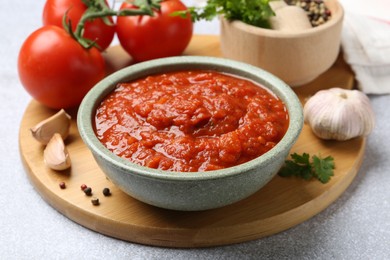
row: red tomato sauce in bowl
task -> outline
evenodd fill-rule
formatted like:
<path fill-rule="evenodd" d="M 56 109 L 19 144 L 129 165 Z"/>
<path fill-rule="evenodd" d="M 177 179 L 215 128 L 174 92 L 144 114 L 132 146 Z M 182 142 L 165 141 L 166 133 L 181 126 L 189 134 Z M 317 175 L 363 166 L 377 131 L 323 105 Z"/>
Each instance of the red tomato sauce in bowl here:
<path fill-rule="evenodd" d="M 95 133 L 102 144 L 115 154 L 143 166 L 164 170 L 188 172 L 205 171 L 221 169 L 241 164 L 262 155 L 274 147 L 282 138 L 286 132 L 289 124 L 289 117 L 285 105 L 273 93 L 254 82 L 227 74 L 211 71 L 186 71 L 172 72 L 150 76 L 127 83 L 120 83 L 101 103 L 96 110 L 95 121 Z"/>

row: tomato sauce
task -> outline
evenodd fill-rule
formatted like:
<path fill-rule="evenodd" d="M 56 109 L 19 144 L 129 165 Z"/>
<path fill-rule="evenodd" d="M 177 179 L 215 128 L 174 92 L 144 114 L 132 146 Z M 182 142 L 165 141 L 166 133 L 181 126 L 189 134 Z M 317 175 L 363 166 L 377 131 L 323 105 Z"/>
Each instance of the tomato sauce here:
<path fill-rule="evenodd" d="M 253 159 L 267 152 L 279 142 L 287 130 L 289 122 L 289 118 L 285 105 L 269 91 L 251 81 L 214 71 L 201 71 L 181 71 L 149 76 L 132 82 L 118 84 L 113 92 L 106 97 L 97 109 L 95 119 L 95 129 L 97 137 L 107 148 L 117 155 L 144 166 L 165 170 L 190 172 L 215 170 L 238 165 Z"/>

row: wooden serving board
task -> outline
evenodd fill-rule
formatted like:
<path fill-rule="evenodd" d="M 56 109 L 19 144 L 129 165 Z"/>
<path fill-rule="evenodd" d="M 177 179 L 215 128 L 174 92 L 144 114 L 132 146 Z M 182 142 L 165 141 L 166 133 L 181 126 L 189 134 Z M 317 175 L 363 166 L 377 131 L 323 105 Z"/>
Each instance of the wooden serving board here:
<path fill-rule="evenodd" d="M 261 238 L 290 228 L 310 218 L 323 210 L 341 195 L 354 179 L 362 162 L 365 145 L 365 138 L 359 138 L 344 142 L 322 141 L 314 136 L 306 125 L 297 142 L 290 152 L 317 154 L 324 156 L 333 155 L 336 164 L 335 175 L 328 184 L 322 184 L 317 180 L 310 181 L 294 178 L 284 178 L 277 176 L 261 190 L 244 200 L 222 208 L 212 210 L 192 212 L 184 212 L 162 209 L 142 203 L 125 194 L 107 180 L 78 134 L 76 123 L 76 111 L 68 111 L 73 117 L 70 136 L 65 140 L 72 160 L 72 168 L 64 172 L 58 172 L 48 169 L 43 162 L 43 146 L 33 139 L 29 130 L 33 125 L 57 112 L 46 108 L 32 100 L 26 110 L 20 126 L 19 140 L 21 157 L 32 184 L 45 200 L 52 206 L 67 217 L 85 227 L 103 234 L 128 241 L 150 245 L 172 247 L 205 247 L 230 244 Z M 347 88 L 353 88 L 353 74 L 340 57 L 335 65 L 311 84 L 295 89 L 302 101 L 309 95 L 321 88 L 337 86 Z M 195 36 L 185 54 L 219 56 L 219 44 L 217 36 Z M 112 61 L 109 70 L 115 70 L 131 62 L 130 58 L 119 48 L 113 48 L 107 54 L 108 61 Z M 91 202 L 91 197 L 86 196 L 79 188 L 84 183 L 93 189 L 93 195 L 99 198 L 101 204 L 95 207 Z M 102 190 L 106 187 L 110 188 L 112 195 L 108 197 L 103 197 Z M 66 182 L 66 190 L 59 187 L 59 182 Z"/>

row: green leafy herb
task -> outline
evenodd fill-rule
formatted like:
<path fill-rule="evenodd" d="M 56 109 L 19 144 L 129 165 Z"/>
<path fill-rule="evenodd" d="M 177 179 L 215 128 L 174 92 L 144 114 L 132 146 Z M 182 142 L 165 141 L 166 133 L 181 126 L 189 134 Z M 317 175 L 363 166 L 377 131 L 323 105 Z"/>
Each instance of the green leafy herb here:
<path fill-rule="evenodd" d="M 209 21 L 219 15 L 223 15 L 227 20 L 239 20 L 245 23 L 255 26 L 265 28 L 270 28 L 269 18 L 275 14 L 269 4 L 269 0 L 208 0 L 205 6 L 200 8 L 194 7 L 189 7 L 188 11 L 177 12 L 173 15 L 178 15 L 182 16 L 186 14 L 186 12 L 190 13 L 193 21 L 205 20 Z"/>
<path fill-rule="evenodd" d="M 315 178 L 323 183 L 327 183 L 334 174 L 335 165 L 333 157 L 329 156 L 325 158 L 321 158 L 315 155 L 312 156 L 312 160 L 310 162 L 310 154 L 304 153 L 301 155 L 295 153 L 290 155 L 292 160 L 286 160 L 284 165 L 279 172 L 279 175 L 283 177 L 294 176 L 300 177 L 306 180 L 310 180 L 311 178 Z"/>

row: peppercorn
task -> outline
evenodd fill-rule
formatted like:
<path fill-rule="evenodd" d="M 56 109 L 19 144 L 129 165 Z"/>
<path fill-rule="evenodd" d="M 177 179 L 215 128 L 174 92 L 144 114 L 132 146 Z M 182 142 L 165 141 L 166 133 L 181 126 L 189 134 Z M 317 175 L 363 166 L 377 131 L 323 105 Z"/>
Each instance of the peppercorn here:
<path fill-rule="evenodd" d="M 108 188 L 104 188 L 103 191 L 103 195 L 106 196 L 110 196 L 111 194 L 110 189 Z"/>
<path fill-rule="evenodd" d="M 80 187 L 82 191 L 83 190 L 84 191 L 87 187 L 87 185 L 86 184 L 82 184 Z"/>
<path fill-rule="evenodd" d="M 92 194 L 92 189 L 89 187 L 88 187 L 84 189 L 84 193 L 88 196 L 91 196 Z"/>
<path fill-rule="evenodd" d="M 315 27 L 325 23 L 325 22 L 329 20 L 331 16 L 331 12 L 326 6 L 323 0 L 285 0 L 285 2 L 289 5 L 295 5 L 301 7 L 306 13 L 312 26 Z"/>
<path fill-rule="evenodd" d="M 59 186 L 61 189 L 65 189 L 66 187 L 66 186 L 65 182 L 61 182 L 60 181 Z"/>
<path fill-rule="evenodd" d="M 96 206 L 97 205 L 101 204 L 100 203 L 98 198 L 97 197 L 93 197 L 91 200 L 91 203 Z"/>

